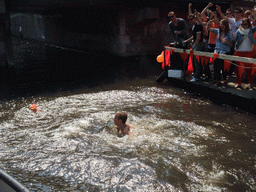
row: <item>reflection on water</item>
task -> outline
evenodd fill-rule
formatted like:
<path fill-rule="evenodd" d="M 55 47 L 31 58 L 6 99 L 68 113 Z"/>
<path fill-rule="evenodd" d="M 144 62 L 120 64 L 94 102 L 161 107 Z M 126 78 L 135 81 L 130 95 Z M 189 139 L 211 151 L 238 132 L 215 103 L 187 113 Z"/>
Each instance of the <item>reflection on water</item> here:
<path fill-rule="evenodd" d="M 138 79 L 129 81 L 117 82 L 99 89 L 94 89 L 55 96 L 46 96 L 27 98 L 1 103 L 0 114 L 1 141 L 0 146 L 0 161 L 1 167 L 32 191 L 222 191 L 233 191 L 256 190 L 255 179 L 255 116 L 239 113 L 228 107 L 217 106 L 208 101 L 198 99 L 169 86 L 161 85 L 156 85 L 154 80 L 148 79 Z M 123 110 L 128 112 L 128 123 L 136 127 L 132 135 L 121 138 L 117 136 L 113 121 L 114 113 Z M 28 107 L 34 101 L 42 112 L 31 113 Z"/>

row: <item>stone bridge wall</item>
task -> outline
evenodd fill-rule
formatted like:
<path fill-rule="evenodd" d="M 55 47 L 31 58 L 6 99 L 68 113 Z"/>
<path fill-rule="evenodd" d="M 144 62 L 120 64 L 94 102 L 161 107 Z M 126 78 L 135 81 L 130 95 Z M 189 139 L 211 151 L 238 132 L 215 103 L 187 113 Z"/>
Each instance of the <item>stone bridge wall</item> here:
<path fill-rule="evenodd" d="M 73 12 L 67 14 L 63 13 L 52 15 L 47 15 L 23 13 L 17 13 L 11 14 L 11 30 L 13 35 L 25 38 L 38 40 L 61 46 L 102 52 L 106 52 L 121 56 L 127 56 L 145 54 L 160 51 L 165 43 L 170 41 L 168 31 L 168 24 L 159 18 L 159 10 L 156 8 L 144 8 L 134 10 L 122 11 L 112 10 L 112 14 L 105 19 L 100 18 L 110 14 L 110 10 L 105 10 L 95 11 L 94 15 L 87 16 L 86 14 L 81 14 L 81 18 Z M 84 10 L 85 13 L 88 10 Z"/>

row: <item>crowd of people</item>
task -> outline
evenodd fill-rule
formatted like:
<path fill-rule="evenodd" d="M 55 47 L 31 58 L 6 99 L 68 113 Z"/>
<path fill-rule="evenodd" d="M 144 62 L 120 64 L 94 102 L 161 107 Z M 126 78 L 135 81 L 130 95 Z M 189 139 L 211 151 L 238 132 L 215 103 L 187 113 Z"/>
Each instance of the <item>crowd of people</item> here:
<path fill-rule="evenodd" d="M 220 54 L 234 55 L 242 57 L 255 58 L 256 54 L 256 5 L 250 11 L 249 9 L 245 11 L 240 7 L 235 8 L 233 13 L 231 9 L 226 10 L 225 15 L 222 11 L 220 5 L 213 5 L 213 3 L 209 3 L 200 13 L 196 9 L 192 11 L 192 4 L 189 2 L 188 9 L 188 23 L 182 18 L 177 18 L 175 12 L 171 11 L 168 15 L 170 19 L 169 25 L 173 42 L 169 45 L 180 48 L 190 49 L 190 52 L 197 51 L 205 51 Z M 229 69 L 225 69 L 223 59 L 216 58 L 213 63 L 209 62 L 203 67 L 199 60 L 194 55 L 193 60 L 193 75 L 190 81 L 201 81 L 199 80 L 209 81 L 213 80 L 216 86 L 221 86 L 222 88 L 226 88 L 228 83 L 228 78 L 232 76 L 236 77 L 236 83 L 235 88 L 241 88 L 242 78 L 248 78 L 248 84 L 246 88 L 251 89 L 253 88 L 254 74 L 256 65 L 251 63 L 233 62 Z M 214 68 L 213 73 L 213 77 L 210 68 L 211 63 Z M 191 26 L 191 31 L 189 34 L 189 26 Z"/>

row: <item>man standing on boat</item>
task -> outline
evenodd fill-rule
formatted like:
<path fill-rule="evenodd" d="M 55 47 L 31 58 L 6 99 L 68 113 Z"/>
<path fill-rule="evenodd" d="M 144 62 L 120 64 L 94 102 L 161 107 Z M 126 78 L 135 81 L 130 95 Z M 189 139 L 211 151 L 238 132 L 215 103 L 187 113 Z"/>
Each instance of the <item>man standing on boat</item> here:
<path fill-rule="evenodd" d="M 168 15 L 170 18 L 169 26 L 171 33 L 172 40 L 175 42 L 169 44 L 174 47 L 187 49 L 188 47 L 188 45 L 186 44 L 182 44 L 183 41 L 188 38 L 187 27 L 187 25 L 184 19 L 180 18 L 177 18 L 174 12 L 172 11 L 168 13 Z M 179 53 L 174 53 L 170 56 L 171 68 L 172 69 L 177 69 L 186 71 L 187 66 L 186 65 L 186 64 L 184 65 Z"/>
<path fill-rule="evenodd" d="M 172 44 L 173 46 L 181 48 L 182 46 L 183 48 L 182 43 L 183 41 L 188 38 L 187 29 L 187 25 L 184 19 L 180 18 L 177 18 L 174 12 L 172 11 L 167 15 L 169 16 L 171 21 L 169 23 L 169 27 L 171 31 L 171 36 L 174 41 Z"/>
<path fill-rule="evenodd" d="M 190 14 L 188 17 L 189 21 L 193 27 L 192 28 L 192 36 L 188 39 L 183 42 L 183 43 L 187 43 L 193 41 L 193 44 L 190 50 L 191 54 L 194 51 L 203 51 L 203 29 L 202 25 L 198 22 L 195 14 Z M 191 82 L 199 81 L 201 76 L 201 65 L 198 60 L 197 60 L 195 56 L 193 57 L 194 67 L 194 76 L 191 80 Z"/>

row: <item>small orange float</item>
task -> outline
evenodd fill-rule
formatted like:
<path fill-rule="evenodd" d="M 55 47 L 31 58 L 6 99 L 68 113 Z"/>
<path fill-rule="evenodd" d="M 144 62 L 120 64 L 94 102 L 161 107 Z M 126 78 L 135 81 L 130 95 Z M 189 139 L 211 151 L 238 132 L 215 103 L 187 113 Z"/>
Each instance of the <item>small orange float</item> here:
<path fill-rule="evenodd" d="M 29 108 L 31 111 L 36 112 L 37 110 L 37 105 L 33 103 L 32 104 Z"/>

